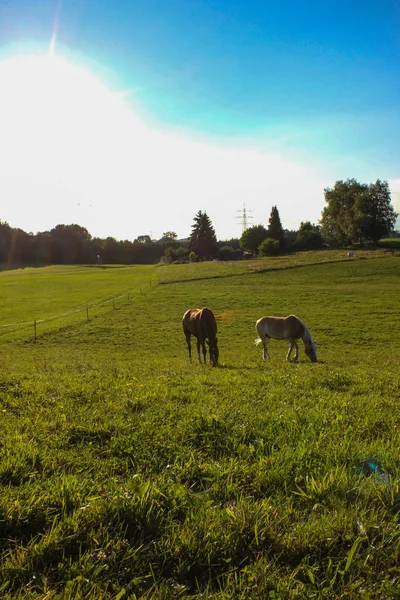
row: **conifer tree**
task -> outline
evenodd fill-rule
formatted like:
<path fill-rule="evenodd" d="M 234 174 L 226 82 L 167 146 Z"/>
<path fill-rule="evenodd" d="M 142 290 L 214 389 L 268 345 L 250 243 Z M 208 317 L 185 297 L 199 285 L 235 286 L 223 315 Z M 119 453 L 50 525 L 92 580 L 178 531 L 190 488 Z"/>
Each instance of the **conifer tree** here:
<path fill-rule="evenodd" d="M 200 259 L 211 258 L 217 253 L 217 240 L 214 228 L 211 221 L 206 212 L 200 210 L 194 218 L 194 223 L 192 226 L 192 232 L 190 236 L 189 247 L 191 251 L 195 252 Z"/>
<path fill-rule="evenodd" d="M 281 250 L 284 248 L 284 231 L 281 222 L 278 209 L 276 205 L 272 207 L 269 219 L 268 228 L 268 237 L 269 237 L 279 242 L 279 246 Z"/>

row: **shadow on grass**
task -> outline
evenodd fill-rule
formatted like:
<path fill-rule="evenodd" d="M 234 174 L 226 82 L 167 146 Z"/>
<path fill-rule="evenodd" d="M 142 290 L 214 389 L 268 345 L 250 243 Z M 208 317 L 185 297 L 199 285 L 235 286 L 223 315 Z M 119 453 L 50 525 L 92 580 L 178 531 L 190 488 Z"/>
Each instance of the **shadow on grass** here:
<path fill-rule="evenodd" d="M 250 371 L 259 369 L 257 368 L 259 367 L 255 366 L 237 365 L 229 364 L 220 364 L 216 367 L 219 369 L 234 370 L 238 370 L 242 371 L 245 370 Z"/>

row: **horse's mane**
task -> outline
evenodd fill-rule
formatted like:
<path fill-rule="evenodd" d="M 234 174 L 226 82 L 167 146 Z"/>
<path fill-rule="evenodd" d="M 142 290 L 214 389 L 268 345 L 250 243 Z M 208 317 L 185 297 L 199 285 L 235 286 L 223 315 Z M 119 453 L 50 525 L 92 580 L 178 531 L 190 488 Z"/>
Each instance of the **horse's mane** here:
<path fill-rule="evenodd" d="M 308 328 L 304 323 L 304 322 L 299 319 L 299 320 L 302 324 L 304 328 L 303 340 L 305 344 L 310 345 L 311 345 L 314 351 L 316 352 L 317 348 L 316 344 L 314 341 Z"/>

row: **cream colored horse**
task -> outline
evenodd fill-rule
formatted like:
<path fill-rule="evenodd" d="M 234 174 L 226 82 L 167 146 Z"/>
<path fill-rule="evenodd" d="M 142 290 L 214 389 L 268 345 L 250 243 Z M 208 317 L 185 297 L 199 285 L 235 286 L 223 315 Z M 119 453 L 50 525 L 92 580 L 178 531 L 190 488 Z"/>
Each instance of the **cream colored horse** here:
<path fill-rule="evenodd" d="M 212 311 L 206 307 L 199 309 L 189 309 L 184 315 L 182 321 L 183 328 L 188 348 L 190 363 L 192 359 L 191 352 L 191 335 L 197 337 L 197 347 L 198 359 L 201 364 L 200 347 L 202 347 L 203 353 L 204 363 L 206 363 L 206 349 L 205 342 L 207 341 L 209 347 L 210 361 L 213 366 L 217 366 L 219 357 L 218 342 L 216 335 L 217 333 L 217 326 L 216 319 Z"/>
<path fill-rule="evenodd" d="M 313 362 L 317 362 L 317 347 L 311 336 L 310 332 L 304 323 L 294 315 L 290 315 L 286 317 L 267 316 L 260 319 L 256 322 L 256 329 L 259 336 L 255 341 L 256 345 L 263 343 L 263 359 L 270 358 L 267 351 L 267 346 L 269 339 L 286 340 L 290 342 L 290 346 L 285 360 L 290 361 L 290 357 L 293 350 L 295 348 L 294 362 L 298 362 L 298 347 L 296 340 L 301 338 L 304 342 L 306 355 Z"/>

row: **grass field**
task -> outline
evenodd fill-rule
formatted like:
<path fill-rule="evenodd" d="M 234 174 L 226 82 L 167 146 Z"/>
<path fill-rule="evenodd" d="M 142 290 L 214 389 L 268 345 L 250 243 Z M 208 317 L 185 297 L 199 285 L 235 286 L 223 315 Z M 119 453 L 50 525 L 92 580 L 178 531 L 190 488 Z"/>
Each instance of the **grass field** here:
<path fill-rule="evenodd" d="M 400 238 L 384 238 L 386 239 L 381 239 L 379 242 L 379 246 L 387 248 L 390 248 L 400 250 Z"/>
<path fill-rule="evenodd" d="M 83 267 L 28 269 L 0 273 L 0 597 L 7 599 L 84 599 L 267 598 L 399 598 L 400 581 L 400 371 L 399 366 L 400 258 L 377 252 L 359 252 L 350 260 L 342 250 L 228 264 L 217 263 L 96 269 Z M 256 319 L 267 314 L 285 315 L 293 312 L 305 321 L 318 344 L 318 363 L 309 363 L 300 341 L 300 363 L 285 363 L 286 343 L 270 341 L 271 361 L 262 361 L 261 350 L 254 345 Z M 229 320 L 219 323 L 220 368 L 189 363 L 180 320 L 186 309 L 207 304 L 216 314 L 231 311 Z M 36 344 L 29 322 L 40 320 Z"/>

